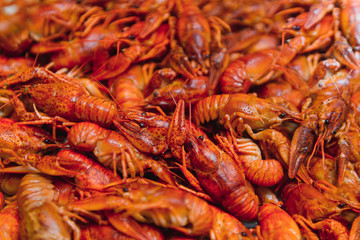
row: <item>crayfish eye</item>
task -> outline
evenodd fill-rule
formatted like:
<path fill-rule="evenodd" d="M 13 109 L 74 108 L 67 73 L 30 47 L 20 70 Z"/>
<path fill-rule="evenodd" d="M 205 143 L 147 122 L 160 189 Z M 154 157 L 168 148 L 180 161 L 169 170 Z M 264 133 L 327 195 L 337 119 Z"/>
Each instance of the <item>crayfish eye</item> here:
<path fill-rule="evenodd" d="M 332 133 L 333 135 L 337 133 L 337 130 L 334 130 Z"/>
<path fill-rule="evenodd" d="M 131 40 L 134 40 L 135 39 L 135 35 L 130 35 L 127 37 Z"/>
<path fill-rule="evenodd" d="M 190 60 L 194 60 L 195 59 L 195 55 L 191 55 L 190 58 Z"/>
<path fill-rule="evenodd" d="M 146 112 L 142 112 L 141 114 L 142 116 L 146 116 Z"/>
<path fill-rule="evenodd" d="M 203 140 L 204 140 L 204 137 L 203 136 L 199 136 L 198 139 Z"/>
<path fill-rule="evenodd" d="M 286 113 L 283 113 L 278 116 L 281 118 L 282 118 L 286 117 Z"/>
<path fill-rule="evenodd" d="M 124 193 L 125 192 L 128 192 L 129 191 L 128 188 L 123 188 Z"/>
<path fill-rule="evenodd" d="M 293 30 L 297 30 L 296 31 L 300 30 L 300 26 L 295 26 L 297 25 L 293 26 Z"/>
<path fill-rule="evenodd" d="M 211 55 L 207 54 L 203 57 L 206 59 L 210 57 L 210 56 Z"/>
<path fill-rule="evenodd" d="M 346 207 L 345 206 L 346 204 L 345 203 L 341 203 L 337 206 L 340 208 Z"/>
<path fill-rule="evenodd" d="M 327 118 L 324 122 L 325 125 L 329 125 L 330 122 Z"/>
<path fill-rule="evenodd" d="M 47 138 L 46 138 L 42 141 L 46 144 L 54 144 L 55 142 Z"/>
<path fill-rule="evenodd" d="M 159 93 L 158 92 L 154 92 L 153 95 L 154 97 L 158 97 Z"/>
<path fill-rule="evenodd" d="M 144 123 L 140 123 L 139 125 L 142 129 L 143 127 L 144 129 L 145 125 Z"/>
<path fill-rule="evenodd" d="M 242 237 L 243 236 L 247 236 L 246 232 L 241 232 Z"/>

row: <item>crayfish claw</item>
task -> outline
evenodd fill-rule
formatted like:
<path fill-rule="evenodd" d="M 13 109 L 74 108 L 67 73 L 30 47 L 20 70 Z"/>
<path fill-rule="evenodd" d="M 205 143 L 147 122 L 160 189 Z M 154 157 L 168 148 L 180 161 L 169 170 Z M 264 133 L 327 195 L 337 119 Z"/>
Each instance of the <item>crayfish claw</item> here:
<path fill-rule="evenodd" d="M 184 100 L 180 100 L 178 103 L 173 116 L 170 124 L 169 129 L 167 136 L 167 143 L 170 147 L 173 154 L 174 155 L 179 159 L 181 159 L 181 148 L 184 143 L 185 143 L 186 136 L 185 127 L 186 122 L 185 117 L 185 104 Z"/>
<path fill-rule="evenodd" d="M 338 61 L 352 69 L 356 70 L 360 68 L 360 66 L 356 57 L 355 54 L 345 38 L 341 36 L 340 36 L 338 40 L 336 41 L 335 42 L 332 49 L 333 49 L 332 53 Z"/>
<path fill-rule="evenodd" d="M 307 126 L 303 125 L 299 127 L 298 127 L 295 132 L 290 146 L 290 153 L 289 162 L 288 175 L 291 179 L 295 177 L 300 166 L 306 158 L 312 157 L 311 156 L 315 142 L 315 134 L 312 128 L 308 128 Z"/>
<path fill-rule="evenodd" d="M 346 170 L 346 166 L 348 162 L 351 150 L 349 143 L 344 139 L 342 137 L 339 141 L 340 153 L 338 158 L 337 161 L 338 177 L 337 182 L 339 186 L 342 184 L 345 176 Z"/>
<path fill-rule="evenodd" d="M 197 75 L 195 69 L 193 68 L 189 59 L 182 48 L 178 45 L 177 44 L 171 51 L 169 55 L 169 66 L 177 72 L 189 78 L 195 78 Z"/>
<path fill-rule="evenodd" d="M 306 29 L 309 29 L 315 25 L 317 23 L 330 11 L 334 8 L 334 0 L 323 0 L 318 3 L 313 5 L 310 9 L 310 12 L 307 20 L 304 25 L 305 30 Z"/>
<path fill-rule="evenodd" d="M 209 95 L 213 95 L 215 92 L 221 76 L 227 67 L 229 63 L 230 59 L 230 56 L 228 51 L 227 48 L 221 45 L 219 46 L 216 44 L 211 44 L 216 45 L 211 47 L 210 63 L 209 84 L 210 88 L 209 89 Z"/>

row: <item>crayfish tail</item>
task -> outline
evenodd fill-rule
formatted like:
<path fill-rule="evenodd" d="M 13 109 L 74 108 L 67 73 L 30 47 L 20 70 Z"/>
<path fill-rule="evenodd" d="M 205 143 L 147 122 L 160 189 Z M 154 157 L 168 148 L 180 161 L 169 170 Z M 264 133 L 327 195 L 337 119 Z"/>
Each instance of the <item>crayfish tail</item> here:
<path fill-rule="evenodd" d="M 242 221 L 249 221 L 254 219 L 257 217 L 259 209 L 259 199 L 257 195 L 256 195 L 252 186 L 247 180 L 245 184 L 236 190 L 232 192 L 229 196 L 225 198 L 222 204 L 231 214 L 237 218 Z"/>
<path fill-rule="evenodd" d="M 278 183 L 280 182 L 284 175 L 283 169 L 279 161 L 278 161 L 274 159 L 269 159 L 267 160 L 259 160 L 251 163 L 251 166 L 246 170 L 245 174 L 247 178 L 251 182 L 260 186 L 273 186 Z"/>
<path fill-rule="evenodd" d="M 215 95 L 207 97 L 199 101 L 195 106 L 193 112 L 193 118 L 196 125 L 198 125 L 201 123 L 208 122 L 215 119 L 219 118 L 220 114 L 220 110 L 221 111 L 226 107 L 229 102 L 231 98 L 231 95 L 227 94 L 222 94 L 220 95 Z"/>

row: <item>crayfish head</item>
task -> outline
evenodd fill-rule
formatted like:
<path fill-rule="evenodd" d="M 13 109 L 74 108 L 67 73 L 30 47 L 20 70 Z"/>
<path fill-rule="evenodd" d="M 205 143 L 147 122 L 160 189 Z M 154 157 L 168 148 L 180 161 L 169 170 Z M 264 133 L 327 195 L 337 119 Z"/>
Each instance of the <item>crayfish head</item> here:
<path fill-rule="evenodd" d="M 126 121 L 115 124 L 118 129 L 135 147 L 141 151 L 146 153 L 159 154 L 163 153 L 167 150 L 168 146 L 166 142 L 166 138 L 169 124 L 169 122 L 165 123 L 164 122 L 158 123 L 155 118 L 154 121 L 141 121 L 138 119 L 132 118 L 132 121 Z M 143 112 L 145 113 L 144 117 L 151 113 Z M 162 124 L 163 123 L 166 125 L 166 129 Z M 148 123 L 149 125 L 145 124 Z"/>
<path fill-rule="evenodd" d="M 343 99 L 336 97 L 335 98 L 331 98 L 326 100 L 324 104 L 324 108 L 321 110 L 327 110 L 325 111 L 319 111 L 319 117 L 320 121 L 318 123 L 318 128 L 319 134 L 318 132 L 319 138 L 321 135 L 323 139 L 327 141 L 330 141 L 332 137 L 337 131 L 345 121 L 347 113 L 348 113 L 348 105 Z"/>
<path fill-rule="evenodd" d="M 192 126 L 187 128 L 187 136 L 185 144 L 185 149 L 187 153 L 189 153 L 191 161 L 191 166 L 198 170 L 198 174 L 205 171 L 209 171 L 209 169 L 214 169 L 216 164 L 220 161 L 223 152 L 207 137 L 205 133 L 196 127 L 192 125 Z"/>
<path fill-rule="evenodd" d="M 58 148 L 61 148 L 61 144 L 60 144 L 56 142 L 45 132 L 41 129 L 35 128 L 36 127 L 27 126 L 26 128 L 28 132 L 20 133 L 18 134 L 25 135 L 26 135 L 28 140 L 26 141 L 26 145 L 30 145 L 28 146 L 35 151 L 32 152 L 34 153 L 51 150 Z"/>
<path fill-rule="evenodd" d="M 41 149 L 44 150 L 48 150 L 52 149 L 61 148 L 62 146 L 62 144 L 60 144 L 57 142 L 56 142 L 50 138 L 46 137 L 44 137 L 41 141 L 40 146 L 41 144 Z"/>
<path fill-rule="evenodd" d="M 171 119 L 166 116 L 161 115 L 149 112 L 140 111 L 136 110 L 132 110 L 127 112 L 127 117 L 131 120 L 129 124 L 133 126 L 135 126 L 139 129 L 144 129 L 152 135 L 157 138 L 162 138 L 162 137 L 167 135 L 169 126 L 170 124 L 170 120 Z"/>
<path fill-rule="evenodd" d="M 308 16 L 308 12 L 305 12 L 301 13 L 294 18 L 290 18 L 288 19 L 286 24 L 282 30 L 284 34 L 289 34 L 292 36 L 298 36 L 302 35 L 303 37 L 305 29 L 304 28 L 305 23 L 307 20 Z"/>

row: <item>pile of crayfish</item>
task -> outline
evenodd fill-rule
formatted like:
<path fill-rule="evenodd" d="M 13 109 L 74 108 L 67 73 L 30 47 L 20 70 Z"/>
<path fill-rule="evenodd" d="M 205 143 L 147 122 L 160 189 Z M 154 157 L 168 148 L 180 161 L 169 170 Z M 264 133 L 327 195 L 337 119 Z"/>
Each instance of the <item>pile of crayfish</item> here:
<path fill-rule="evenodd" d="M 269 240 L 360 239 L 360 2 L 355 0 L 235 0 L 231 1 L 209 0 L 9 0 L 0 2 L 0 239 L 40 239 L 109 240 L 114 239 L 165 240 L 206 239 L 217 240 L 250 239 Z"/>

